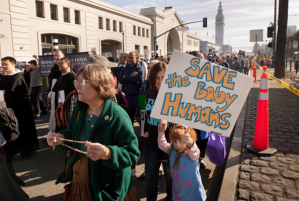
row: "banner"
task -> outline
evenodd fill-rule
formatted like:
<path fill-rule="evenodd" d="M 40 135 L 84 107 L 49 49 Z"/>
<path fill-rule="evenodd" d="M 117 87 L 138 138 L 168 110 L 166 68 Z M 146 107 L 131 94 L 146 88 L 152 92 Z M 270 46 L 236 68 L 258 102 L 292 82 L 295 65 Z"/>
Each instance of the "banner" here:
<path fill-rule="evenodd" d="M 229 137 L 248 94 L 254 79 L 246 75 L 224 67 L 209 62 L 178 51 L 174 49 L 170 63 L 165 74 L 163 82 L 151 113 L 151 117 L 162 119 L 175 123 L 184 125 L 205 131 L 213 131 Z"/>
<path fill-rule="evenodd" d="M 20 70 L 25 68 L 26 64 L 26 62 L 24 61 L 17 61 L 16 64 L 15 68 L 20 69 Z"/>
<path fill-rule="evenodd" d="M 53 55 L 49 55 L 51 56 L 39 56 L 39 67 L 41 74 L 42 77 L 48 77 L 49 73 L 50 75 L 51 70 L 55 63 Z M 85 66 L 89 57 L 89 53 L 87 52 L 81 52 L 83 53 L 65 54 L 66 59 L 67 58 L 70 59 L 70 60 L 73 64 L 75 71 L 76 71 L 83 66 Z"/>

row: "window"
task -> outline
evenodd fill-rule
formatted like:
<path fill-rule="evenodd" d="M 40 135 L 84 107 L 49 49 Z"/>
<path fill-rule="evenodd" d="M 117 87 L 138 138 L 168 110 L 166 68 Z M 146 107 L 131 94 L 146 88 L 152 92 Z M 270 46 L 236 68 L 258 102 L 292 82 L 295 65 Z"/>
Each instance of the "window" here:
<path fill-rule="evenodd" d="M 146 37 L 149 38 L 149 31 L 150 30 L 146 29 Z"/>
<path fill-rule="evenodd" d="M 198 46 L 198 42 L 197 41 L 193 41 L 193 46 L 197 47 Z"/>
<path fill-rule="evenodd" d="M 57 5 L 50 4 L 50 8 L 51 18 L 53 20 L 58 20 L 57 15 Z"/>
<path fill-rule="evenodd" d="M 117 31 L 117 25 L 115 20 L 113 20 L 113 31 Z"/>
<path fill-rule="evenodd" d="M 139 45 L 135 45 L 135 52 L 139 54 Z"/>
<path fill-rule="evenodd" d="M 148 50 L 148 46 L 144 46 L 144 59 L 148 59 L 148 55 L 149 57 L 148 52 L 149 54 Z"/>
<path fill-rule="evenodd" d="M 146 29 L 142 28 L 142 37 L 145 37 L 145 30 Z"/>
<path fill-rule="evenodd" d="M 106 19 L 106 30 L 110 30 L 110 19 Z"/>
<path fill-rule="evenodd" d="M 65 8 L 64 6 L 63 10 L 64 22 L 70 22 L 69 17 L 69 8 Z"/>
<path fill-rule="evenodd" d="M 99 29 L 103 29 L 103 18 L 101 17 L 98 18 L 99 22 Z"/>
<path fill-rule="evenodd" d="M 39 17 L 44 18 L 44 11 L 43 2 L 39 1 L 36 1 L 36 16 Z"/>
<path fill-rule="evenodd" d="M 123 32 L 122 22 L 119 22 L 119 32 Z"/>
<path fill-rule="evenodd" d="M 187 45 L 191 45 L 190 46 L 192 45 L 192 41 L 191 40 L 187 40 Z"/>
<path fill-rule="evenodd" d="M 81 24 L 80 21 L 80 11 L 76 10 L 74 11 L 75 13 L 75 24 Z"/>
<path fill-rule="evenodd" d="M 141 36 L 140 26 L 139 28 L 138 26 L 138 36 Z"/>
<path fill-rule="evenodd" d="M 136 26 L 133 26 L 133 35 L 136 35 Z"/>
<path fill-rule="evenodd" d="M 42 47 L 42 51 L 43 55 L 46 53 L 52 53 L 53 47 L 53 40 L 54 38 L 58 39 L 59 47 L 59 48 L 63 50 L 64 53 L 74 53 L 78 52 L 78 38 L 72 37 L 72 36 L 57 34 L 43 34 L 41 35 Z"/>

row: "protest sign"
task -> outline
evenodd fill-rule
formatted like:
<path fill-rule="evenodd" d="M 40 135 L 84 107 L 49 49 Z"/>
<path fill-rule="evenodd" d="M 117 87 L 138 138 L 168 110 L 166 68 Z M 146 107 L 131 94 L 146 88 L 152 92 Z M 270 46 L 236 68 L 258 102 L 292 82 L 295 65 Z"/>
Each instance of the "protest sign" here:
<path fill-rule="evenodd" d="M 15 68 L 20 69 L 21 69 L 25 68 L 26 64 L 26 62 L 24 61 L 17 61 L 16 64 Z"/>
<path fill-rule="evenodd" d="M 205 131 L 213 131 L 229 137 L 248 94 L 254 79 L 246 75 L 224 67 L 209 62 L 178 51 L 174 49 L 170 63 L 165 74 L 163 82 L 158 94 L 155 104 L 151 113 L 151 117 L 162 119 L 175 123 L 181 124 Z"/>
<path fill-rule="evenodd" d="M 89 57 L 89 53 L 87 52 L 81 52 L 83 53 L 65 54 L 66 59 L 67 58 L 70 59 L 70 60 L 73 64 L 74 70 L 76 71 L 83 66 L 85 66 Z M 54 58 L 52 55 L 50 56 L 39 56 L 39 67 L 41 74 L 42 77 L 46 77 L 50 74 L 51 70 L 55 63 Z"/>

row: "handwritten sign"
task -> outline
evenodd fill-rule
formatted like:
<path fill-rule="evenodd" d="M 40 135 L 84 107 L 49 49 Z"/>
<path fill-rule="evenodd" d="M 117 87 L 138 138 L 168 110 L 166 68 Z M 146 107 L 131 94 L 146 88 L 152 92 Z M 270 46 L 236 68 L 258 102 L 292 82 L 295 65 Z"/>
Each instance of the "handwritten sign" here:
<path fill-rule="evenodd" d="M 220 133 L 225 136 L 229 137 L 248 94 L 254 79 L 246 75 L 224 67 L 209 62 L 178 51 L 174 49 L 170 63 L 165 74 L 164 79 L 151 114 L 152 117 L 166 120 L 171 122 L 185 125 L 205 131 L 212 131 Z"/>

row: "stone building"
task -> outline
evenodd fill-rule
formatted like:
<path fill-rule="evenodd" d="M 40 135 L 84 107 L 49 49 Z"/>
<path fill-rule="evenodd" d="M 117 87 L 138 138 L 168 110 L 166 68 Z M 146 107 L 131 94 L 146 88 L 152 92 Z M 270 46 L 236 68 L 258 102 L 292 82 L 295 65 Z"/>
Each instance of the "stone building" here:
<path fill-rule="evenodd" d="M 139 52 L 141 56 L 149 58 L 153 53 L 153 36 L 158 35 L 174 27 L 183 23 L 174 8 L 166 8 L 163 10 L 156 8 L 149 8 L 141 9 L 140 15 L 104 1 L 94 0 L 77 0 L 73 1 L 65 0 L 53 0 L 49 1 L 43 0 L 1 0 L 0 15 L 0 57 L 9 56 L 13 56 L 20 61 L 28 61 L 32 59 L 32 54 L 40 55 L 53 52 L 53 39 L 58 39 L 58 45 L 64 52 L 69 53 L 92 51 L 101 54 L 109 53 L 116 58 L 122 51 L 126 52 L 135 51 Z M 157 43 L 159 55 L 167 55 L 174 49 L 185 51 L 199 50 L 199 38 L 185 31 L 178 31 L 175 29 L 157 39 Z"/>

